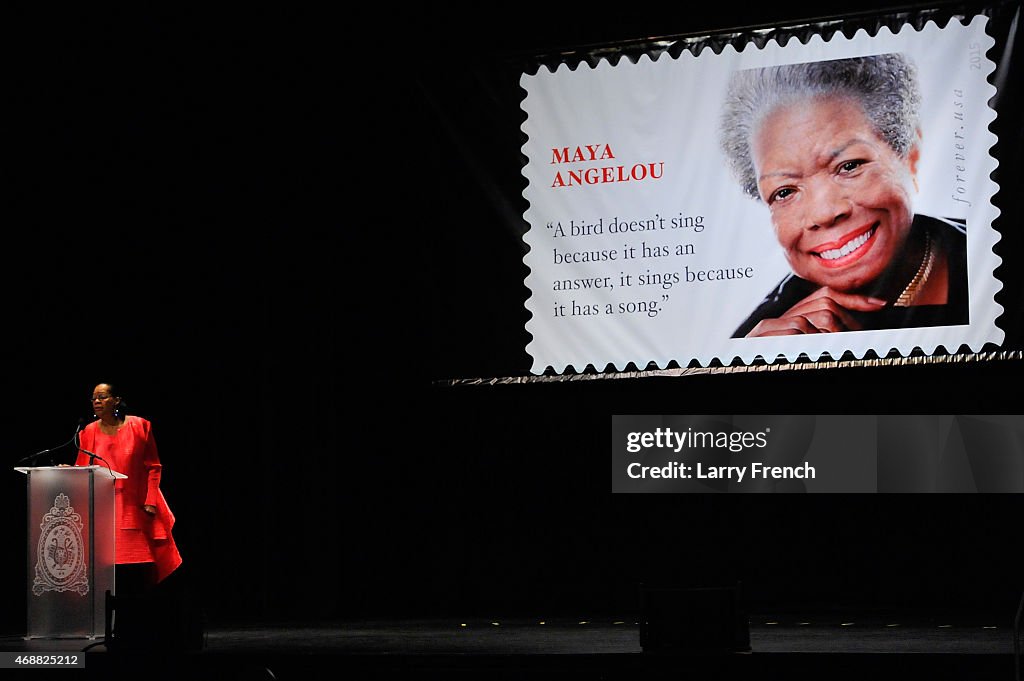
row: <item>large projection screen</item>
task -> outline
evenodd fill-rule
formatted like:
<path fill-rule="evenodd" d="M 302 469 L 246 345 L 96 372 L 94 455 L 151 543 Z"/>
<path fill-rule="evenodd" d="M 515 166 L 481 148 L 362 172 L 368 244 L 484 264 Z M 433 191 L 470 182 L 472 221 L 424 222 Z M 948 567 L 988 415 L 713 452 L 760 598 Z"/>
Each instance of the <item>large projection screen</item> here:
<path fill-rule="evenodd" d="M 877 354 L 967 346 L 972 352 L 1005 339 L 994 320 L 999 317 L 995 217 L 991 124 L 996 114 L 987 104 L 994 94 L 987 16 L 976 15 L 968 21 L 856 33 L 744 46 L 652 58 L 547 69 L 523 77 L 526 144 L 527 254 L 532 370 L 614 366 L 743 360 Z M 774 335 L 743 336 L 757 320 L 752 311 L 774 296 L 757 315 L 781 325 Z M 747 162 L 749 178 L 733 176 L 724 148 L 732 141 L 736 163 Z M 934 295 L 928 300 L 913 289 L 921 282 Z M 727 140 L 726 126 L 743 127 Z M 947 279 L 940 292 L 936 276 Z"/>
<path fill-rule="evenodd" d="M 1019 182 L 1019 87 L 1015 83 L 1018 4 L 997 2 L 966 9 L 940 6 L 686 35 L 673 35 L 513 57 L 473 73 L 487 93 L 502 110 L 483 132 L 448 128 L 499 218 L 448 238 L 455 242 L 501 248 L 438 261 L 459 273 L 435 278 L 441 297 L 460 306 L 435 314 L 435 328 L 454 321 L 444 353 L 460 353 L 455 324 L 500 336 L 469 351 L 490 355 L 476 369 L 460 359 L 438 372 L 453 380 L 489 374 L 522 381 L 714 370 L 932 360 L 1020 357 L 1020 240 L 1009 226 L 1020 213 L 1005 187 Z M 504 145 L 494 126 L 516 127 L 520 165 Z M 487 165 L 504 160 L 507 168 L 490 175 Z M 519 171 L 519 187 L 498 174 Z M 480 236 L 493 229 L 504 237 Z"/>

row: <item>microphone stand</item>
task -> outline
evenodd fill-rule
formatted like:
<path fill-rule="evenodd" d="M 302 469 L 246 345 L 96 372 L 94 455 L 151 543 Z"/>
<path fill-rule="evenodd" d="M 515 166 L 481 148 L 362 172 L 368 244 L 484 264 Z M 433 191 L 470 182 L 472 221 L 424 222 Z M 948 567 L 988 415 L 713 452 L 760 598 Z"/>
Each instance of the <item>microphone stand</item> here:
<path fill-rule="evenodd" d="M 80 446 L 79 438 L 79 434 L 83 428 L 84 420 L 80 418 L 74 434 L 70 440 L 62 444 L 55 447 L 46 449 L 18 460 L 15 465 L 18 465 L 29 461 L 33 461 L 40 456 L 52 452 L 56 451 L 74 443 L 77 457 L 77 452 L 85 452 L 90 458 L 90 465 L 94 465 L 97 460 L 101 461 L 106 467 L 113 478 L 113 472 L 109 463 L 103 457 Z"/>

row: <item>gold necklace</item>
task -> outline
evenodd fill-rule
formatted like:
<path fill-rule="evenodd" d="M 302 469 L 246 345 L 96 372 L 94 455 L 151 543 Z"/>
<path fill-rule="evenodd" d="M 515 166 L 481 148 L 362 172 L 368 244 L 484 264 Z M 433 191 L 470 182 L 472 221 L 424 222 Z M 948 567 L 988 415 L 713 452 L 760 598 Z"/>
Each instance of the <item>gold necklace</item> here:
<path fill-rule="evenodd" d="M 914 276 L 893 304 L 896 307 L 909 307 L 913 301 L 917 298 L 927 281 L 931 273 L 933 267 L 935 256 L 930 235 L 930 232 L 926 232 L 926 250 L 921 263 L 917 271 Z"/>

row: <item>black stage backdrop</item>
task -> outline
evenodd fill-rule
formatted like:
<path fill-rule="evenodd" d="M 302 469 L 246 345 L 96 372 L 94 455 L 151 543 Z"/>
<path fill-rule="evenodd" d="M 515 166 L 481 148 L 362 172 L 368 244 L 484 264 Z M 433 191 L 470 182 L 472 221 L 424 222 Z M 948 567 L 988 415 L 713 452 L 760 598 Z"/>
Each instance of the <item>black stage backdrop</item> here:
<path fill-rule="evenodd" d="M 24 477 L 10 470 L 19 458 L 70 439 L 96 381 L 118 382 L 133 411 L 154 421 L 186 576 L 212 622 L 464 615 L 589 616 L 635 612 L 639 582 L 691 585 L 743 582 L 752 608 L 971 609 L 1011 617 L 1023 585 L 1011 550 L 1019 539 L 1021 499 L 1012 495 L 612 495 L 607 463 L 612 414 L 871 413 L 1015 413 L 1021 362 L 851 369 L 534 385 L 445 386 L 445 379 L 526 374 L 522 241 L 509 226 L 522 217 L 518 108 L 507 109 L 508 58 L 557 47 L 724 29 L 737 24 L 738 7 L 554 15 L 516 4 L 490 20 L 421 13 L 397 24 L 354 25 L 351 17 L 304 13 L 300 10 L 76 12 L 11 17 L 6 158 L 12 207 L 6 222 L 6 296 L 3 518 L 9 557 L 4 566 L 5 603 L 23 602 Z M 860 2 L 812 8 L 743 7 L 743 26 L 887 7 Z M 24 607 L 3 608 L 5 632 L 23 631 Z M 1021 253 L 1020 237 L 1003 235 L 1007 247 Z M 1019 154 L 1020 129 L 1007 133 Z"/>

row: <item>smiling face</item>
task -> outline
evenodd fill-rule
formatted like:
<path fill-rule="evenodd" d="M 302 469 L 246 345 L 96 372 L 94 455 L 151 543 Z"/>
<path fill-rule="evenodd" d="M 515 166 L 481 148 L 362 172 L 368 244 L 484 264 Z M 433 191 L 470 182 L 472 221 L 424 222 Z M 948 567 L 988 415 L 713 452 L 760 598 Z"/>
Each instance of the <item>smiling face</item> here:
<path fill-rule="evenodd" d="M 795 274 L 814 283 L 844 292 L 862 291 L 874 283 L 903 252 L 913 217 L 911 198 L 918 154 L 916 144 L 903 159 L 876 135 L 860 106 L 853 99 L 832 96 L 809 99 L 778 108 L 765 119 L 751 142 L 760 196 L 769 208 L 776 235 Z"/>

